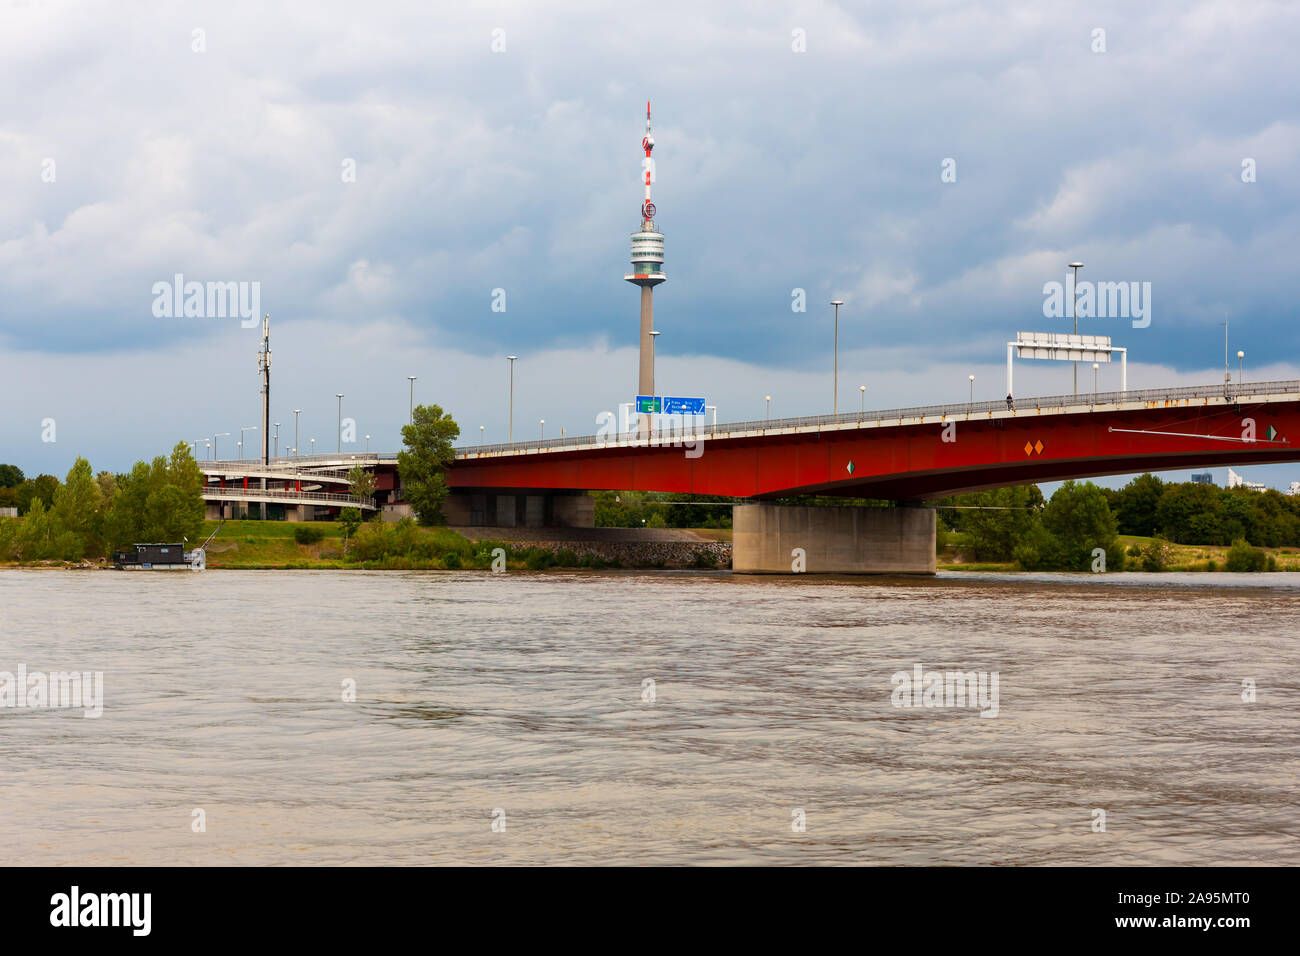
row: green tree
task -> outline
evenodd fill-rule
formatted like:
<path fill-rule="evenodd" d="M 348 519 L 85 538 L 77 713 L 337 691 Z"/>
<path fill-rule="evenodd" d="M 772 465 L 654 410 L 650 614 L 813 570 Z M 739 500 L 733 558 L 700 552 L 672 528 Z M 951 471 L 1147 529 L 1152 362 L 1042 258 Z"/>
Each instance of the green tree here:
<path fill-rule="evenodd" d="M 355 536 L 363 521 L 362 513 L 359 508 L 351 507 L 341 508 L 339 519 L 345 529 L 345 535 L 349 537 Z"/>
<path fill-rule="evenodd" d="M 349 485 L 349 491 L 352 496 L 359 500 L 373 496 L 375 485 L 374 473 L 359 464 L 354 466 L 348 473 Z"/>
<path fill-rule="evenodd" d="M 1214 544 L 1227 542 L 1222 533 L 1221 506 L 1222 490 L 1214 486 L 1188 482 L 1168 485 L 1161 497 L 1157 510 L 1156 525 L 1158 533 L 1174 543 Z"/>
<path fill-rule="evenodd" d="M 138 542 L 166 542 L 197 541 L 201 533 L 205 507 L 202 495 L 204 479 L 185 442 L 179 442 L 169 458 L 158 456 L 151 463 L 137 462 L 128 475 L 118 476 L 115 493 L 104 522 L 104 537 L 108 548 L 120 548 Z"/>
<path fill-rule="evenodd" d="M 1043 504 L 1042 493 L 1035 484 L 1000 488 L 954 497 L 951 501 L 955 504 L 953 522 L 966 534 L 966 550 L 975 560 L 1012 561 L 1016 547 L 1024 541 L 1039 521 L 1039 511 Z"/>
<path fill-rule="evenodd" d="M 1116 523 L 1101 489 L 1089 482 L 1081 483 L 1068 479 L 1052 496 L 1043 512 L 1043 527 L 1059 544 L 1059 560 L 1065 570 L 1088 570 L 1092 566 L 1094 549 L 1101 548 L 1107 553 L 1107 570 L 1120 570 L 1123 565 L 1123 550 L 1118 546 Z"/>
<path fill-rule="evenodd" d="M 47 504 L 53 501 L 54 495 L 59 485 L 58 479 L 52 475 L 43 474 L 34 479 L 28 479 L 22 482 L 16 489 L 17 505 L 20 516 L 27 514 L 34 499 L 39 498 L 42 502 Z"/>
<path fill-rule="evenodd" d="M 412 413 L 412 423 L 402 427 L 404 450 L 398 453 L 398 470 L 405 489 L 405 494 L 421 524 L 429 525 L 441 522 L 443 518 L 441 508 L 448 492 L 445 473 L 454 461 L 453 441 L 459 436 L 459 427 L 453 419 L 436 404 L 429 406 L 417 406 Z"/>
<path fill-rule="evenodd" d="M 101 556 L 104 552 L 102 538 L 104 514 L 104 500 L 100 485 L 96 482 L 89 461 L 79 456 L 65 478 L 65 483 L 56 490 L 53 500 L 53 513 L 56 521 L 62 529 L 76 535 L 82 544 L 84 553 Z"/>
<path fill-rule="evenodd" d="M 22 471 L 18 466 L 10 464 L 0 464 L 0 488 L 15 488 L 23 483 L 25 477 Z"/>
<path fill-rule="evenodd" d="M 1157 528 L 1157 510 L 1165 488 L 1164 482 L 1154 475 L 1147 473 L 1136 477 L 1117 493 L 1115 511 L 1118 529 L 1126 534 L 1145 537 L 1155 535 Z"/>

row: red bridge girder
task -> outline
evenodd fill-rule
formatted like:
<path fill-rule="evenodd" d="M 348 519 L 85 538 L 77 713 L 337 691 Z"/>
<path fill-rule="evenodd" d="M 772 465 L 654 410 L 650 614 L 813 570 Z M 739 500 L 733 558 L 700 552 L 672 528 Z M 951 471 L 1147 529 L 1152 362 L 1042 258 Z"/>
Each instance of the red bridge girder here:
<path fill-rule="evenodd" d="M 703 440 L 703 453 L 692 459 L 682 447 L 649 446 L 546 450 L 457 460 L 447 477 L 452 489 L 638 490 L 762 498 L 807 494 L 894 499 L 923 499 L 993 487 L 1076 478 L 1222 465 L 1237 466 L 1300 460 L 1300 401 L 1243 402 L 1239 405 L 1187 404 L 1103 411 L 1035 414 L 1032 409 L 1007 417 L 951 417 L 946 421 Z M 1114 428 L 1242 438 L 1246 419 L 1253 419 L 1257 443 L 1110 431 Z M 1264 441 L 1270 425 L 1276 436 L 1273 443 Z"/>

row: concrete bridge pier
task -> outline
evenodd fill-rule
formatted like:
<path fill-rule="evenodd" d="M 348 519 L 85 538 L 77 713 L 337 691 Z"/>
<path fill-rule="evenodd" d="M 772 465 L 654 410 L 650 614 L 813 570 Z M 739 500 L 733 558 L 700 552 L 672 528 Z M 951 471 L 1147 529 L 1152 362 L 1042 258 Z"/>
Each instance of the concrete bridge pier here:
<path fill-rule="evenodd" d="M 936 570 L 936 512 L 929 507 L 903 506 L 891 508 L 787 506 L 761 502 L 736 505 L 733 509 L 733 571 L 739 573 L 934 574 Z"/>

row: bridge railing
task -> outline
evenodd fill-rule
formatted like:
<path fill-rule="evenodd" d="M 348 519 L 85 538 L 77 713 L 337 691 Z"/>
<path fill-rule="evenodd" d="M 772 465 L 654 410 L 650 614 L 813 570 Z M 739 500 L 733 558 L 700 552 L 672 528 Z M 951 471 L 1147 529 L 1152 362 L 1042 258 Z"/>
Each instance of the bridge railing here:
<path fill-rule="evenodd" d="M 952 418 L 965 419 L 988 415 L 1076 409 L 1086 410 L 1135 404 L 1154 405 L 1196 400 L 1224 399 L 1231 401 L 1265 395 L 1300 394 L 1300 380 L 1070 394 L 1014 399 L 1010 408 L 1005 400 L 946 404 L 848 412 L 839 414 L 751 420 L 694 427 L 689 425 L 676 429 L 656 428 L 649 447 L 686 440 L 733 436 L 737 434 L 815 430 L 865 424 L 903 423 L 909 420 Z M 596 446 L 621 447 L 645 445 L 633 431 L 602 435 L 576 436 L 526 442 L 459 446 L 455 450 L 459 458 L 514 452 L 554 450 Z"/>
<path fill-rule="evenodd" d="M 235 488 L 224 488 L 216 486 L 205 486 L 202 493 L 204 499 L 227 499 L 231 500 L 270 499 L 308 503 L 335 504 L 373 509 L 377 507 L 374 498 L 370 497 L 359 499 L 347 494 L 316 492 L 298 492 L 291 490 L 270 489 L 266 490 Z"/>

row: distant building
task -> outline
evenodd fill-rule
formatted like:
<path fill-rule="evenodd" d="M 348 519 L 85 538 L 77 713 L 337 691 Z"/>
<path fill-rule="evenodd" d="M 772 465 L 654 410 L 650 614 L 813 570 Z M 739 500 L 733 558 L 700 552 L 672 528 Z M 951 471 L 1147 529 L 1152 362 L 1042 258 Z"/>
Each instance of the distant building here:
<path fill-rule="evenodd" d="M 1291 495 L 1300 495 L 1300 481 L 1292 481 L 1290 484 L 1288 489 L 1284 494 Z"/>
<path fill-rule="evenodd" d="M 1212 473 L 1192 473 L 1191 478 L 1192 482 L 1196 483 L 1209 485 L 1214 484 Z"/>
<path fill-rule="evenodd" d="M 1262 491 L 1266 490 L 1267 486 L 1263 483 L 1259 482 L 1247 481 L 1231 469 L 1228 469 L 1228 479 L 1227 488 L 1243 487 L 1251 490 Z"/>
<path fill-rule="evenodd" d="M 0 507 L 0 518 L 15 518 L 18 516 L 16 507 Z M 1293 489 L 1298 483 L 1293 483 Z"/>

